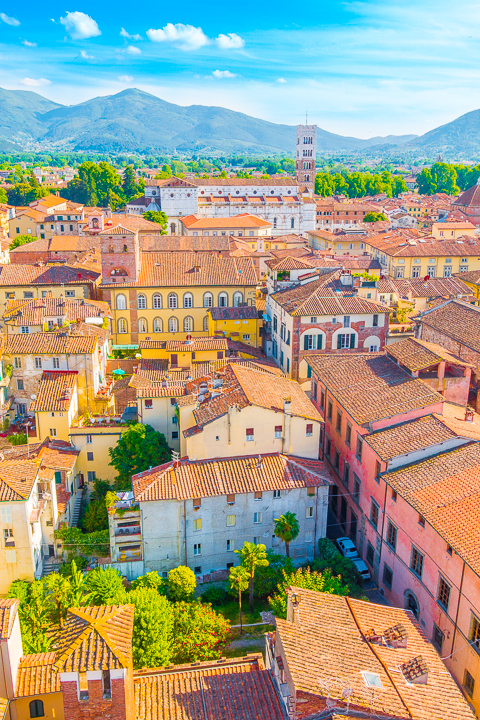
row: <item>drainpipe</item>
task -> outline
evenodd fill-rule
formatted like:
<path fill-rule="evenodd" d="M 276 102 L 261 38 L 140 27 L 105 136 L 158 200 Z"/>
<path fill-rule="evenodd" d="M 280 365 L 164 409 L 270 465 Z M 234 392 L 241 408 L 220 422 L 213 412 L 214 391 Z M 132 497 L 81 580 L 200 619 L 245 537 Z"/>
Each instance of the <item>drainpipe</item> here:
<path fill-rule="evenodd" d="M 380 547 L 379 562 L 378 567 L 380 573 L 380 568 L 382 556 L 383 546 L 384 530 L 386 511 L 386 505 L 388 486 L 386 482 L 385 484 L 385 491 L 384 500 L 383 513 L 381 533 L 381 540 Z"/>
<path fill-rule="evenodd" d="M 319 489 L 317 485 L 316 492 L 316 496 L 315 515 L 314 536 L 314 548 L 313 557 L 315 558 L 316 554 L 317 540 L 317 530 L 318 508 L 318 491 Z"/>
<path fill-rule="evenodd" d="M 184 499 L 184 553 L 185 559 L 184 563 L 186 567 L 188 567 L 187 562 L 187 540 L 186 519 L 186 502 Z"/>
<path fill-rule="evenodd" d="M 284 422 L 284 431 L 283 448 L 282 450 L 284 454 L 290 454 L 291 434 L 291 398 L 286 396 L 283 400 L 283 410 L 285 419 Z"/>
<path fill-rule="evenodd" d="M 456 613 L 454 625 L 454 630 L 451 649 L 453 654 L 454 649 L 455 641 L 458 625 L 458 618 L 459 616 L 462 593 L 464 578 L 466 564 L 464 560 L 461 581 L 459 591 L 459 596 Z"/>

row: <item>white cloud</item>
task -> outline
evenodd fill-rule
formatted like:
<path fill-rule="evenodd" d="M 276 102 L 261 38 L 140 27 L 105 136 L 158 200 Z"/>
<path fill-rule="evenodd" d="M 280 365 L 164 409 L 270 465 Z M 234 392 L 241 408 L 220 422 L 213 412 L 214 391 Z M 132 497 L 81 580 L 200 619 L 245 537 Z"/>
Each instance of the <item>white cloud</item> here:
<path fill-rule="evenodd" d="M 169 23 L 161 29 L 149 29 L 146 34 L 149 39 L 153 42 L 167 42 L 176 44 L 181 50 L 194 50 L 202 47 L 210 42 L 209 38 L 205 35 L 202 29 L 189 25 Z"/>
<path fill-rule="evenodd" d="M 128 54 L 133 55 L 138 55 L 142 54 L 142 51 L 138 48 L 132 45 L 131 45 L 127 47 L 125 52 Z"/>
<path fill-rule="evenodd" d="M 15 18 L 9 16 L 2 12 L 1 14 L 0 12 L 0 19 L 6 24 L 12 26 L 18 26 L 20 25 L 20 21 L 19 21 Z"/>
<path fill-rule="evenodd" d="M 234 33 L 229 33 L 227 34 L 221 34 L 217 37 L 215 41 L 218 47 L 222 49 L 238 49 L 244 47 L 245 41 L 238 34 Z"/>
<path fill-rule="evenodd" d="M 133 35 L 129 33 L 122 27 L 121 31 L 120 32 L 120 36 L 130 40 L 136 41 L 140 41 L 144 38 L 139 34 L 133 34 Z"/>
<path fill-rule="evenodd" d="M 24 46 L 31 47 L 37 47 L 37 43 L 28 41 L 29 40 L 23 40 L 22 43 Z"/>
<path fill-rule="evenodd" d="M 89 55 L 85 50 L 80 51 L 80 55 L 82 58 L 87 60 L 91 59 L 95 59 L 93 55 Z"/>
<path fill-rule="evenodd" d="M 34 79 L 26 77 L 19 82 L 25 86 L 32 87 L 41 87 L 50 85 L 51 81 L 47 79 L 43 78 Z"/>
<path fill-rule="evenodd" d="M 133 81 L 133 76 L 127 75 L 122 75 L 118 77 L 118 80 L 123 83 L 129 83 Z"/>
<path fill-rule="evenodd" d="M 101 32 L 96 21 L 92 17 L 82 12 L 76 11 L 74 12 L 67 12 L 66 16 L 61 18 L 60 19 L 61 24 L 64 25 L 67 31 L 74 40 L 91 38 L 101 35 Z"/>
<path fill-rule="evenodd" d="M 212 76 L 219 79 L 226 78 L 234 78 L 238 76 L 228 70 L 218 70 L 218 69 L 212 72 Z"/>
<path fill-rule="evenodd" d="M 282 77 L 277 79 L 277 82 L 281 84 L 284 84 L 288 81 L 284 80 L 286 79 Z"/>

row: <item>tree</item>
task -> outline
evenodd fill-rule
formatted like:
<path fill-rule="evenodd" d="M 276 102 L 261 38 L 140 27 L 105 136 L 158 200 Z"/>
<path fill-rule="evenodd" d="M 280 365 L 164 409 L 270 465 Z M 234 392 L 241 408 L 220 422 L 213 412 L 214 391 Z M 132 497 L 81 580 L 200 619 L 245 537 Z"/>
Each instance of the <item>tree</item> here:
<path fill-rule="evenodd" d="M 290 557 L 289 544 L 294 540 L 295 540 L 299 533 L 299 524 L 295 513 L 287 512 L 274 520 L 275 526 L 275 535 L 285 543 L 285 548 L 287 557 Z"/>
<path fill-rule="evenodd" d="M 116 569 L 98 567 L 88 573 L 86 582 L 86 586 L 91 595 L 91 604 L 96 605 L 105 605 L 120 604 L 123 591 L 123 584 L 122 577 Z"/>
<path fill-rule="evenodd" d="M 131 586 L 132 589 L 136 589 L 142 587 L 154 589 L 161 595 L 166 595 L 168 587 L 166 581 L 160 577 L 159 573 L 155 571 L 151 571 L 142 576 L 139 577 L 132 581 Z"/>
<path fill-rule="evenodd" d="M 124 169 L 122 186 L 123 194 L 126 200 L 130 200 L 136 197 L 141 193 L 142 189 L 141 183 L 137 183 L 135 171 L 133 166 L 129 165 Z M 143 185 L 144 188 L 144 182 Z"/>
<path fill-rule="evenodd" d="M 135 668 L 164 666 L 169 664 L 171 660 L 173 633 L 173 608 L 171 603 L 153 588 L 145 587 L 138 587 L 125 594 L 122 602 L 135 605 L 133 633 L 133 663 Z"/>
<path fill-rule="evenodd" d="M 52 573 L 45 578 L 45 586 L 50 595 L 49 596 L 54 608 L 52 614 L 54 621 L 58 623 L 62 628 L 70 605 L 71 596 L 69 579 L 57 573 Z"/>
<path fill-rule="evenodd" d="M 240 556 L 242 565 L 247 570 L 249 577 L 249 603 L 251 612 L 253 612 L 253 595 L 255 571 L 257 567 L 268 566 L 269 562 L 267 557 L 266 546 L 262 544 L 255 545 L 255 543 L 245 542 L 241 549 L 234 552 Z"/>
<path fill-rule="evenodd" d="M 192 599 L 197 585 L 196 577 L 193 571 L 189 568 L 185 566 L 180 566 L 169 571 L 168 576 L 168 594 L 170 599 L 176 601 L 188 601 Z"/>
<path fill-rule="evenodd" d="M 83 180 L 79 177 L 74 177 L 67 185 L 67 187 L 64 193 L 65 197 L 73 202 L 79 203 L 83 205 L 87 205 L 92 204 L 92 194 L 88 185 L 85 180 Z"/>
<path fill-rule="evenodd" d="M 249 586 L 249 575 L 245 567 L 241 565 L 230 568 L 229 578 L 229 582 L 231 590 L 236 593 L 238 592 L 239 611 L 240 623 L 240 634 L 243 634 L 242 611 L 241 597 L 243 592 L 247 590 Z"/>
<path fill-rule="evenodd" d="M 316 591 L 343 596 L 348 595 L 349 587 L 342 584 L 340 578 L 334 577 L 330 571 L 326 569 L 323 573 L 311 572 L 309 568 L 300 568 L 295 572 L 287 572 L 283 571 L 283 580 L 279 583 L 276 594 L 269 598 L 269 603 L 274 616 L 286 619 L 287 609 L 287 596 L 286 589 L 291 586 Z"/>
<path fill-rule="evenodd" d="M 38 239 L 36 236 L 21 234 L 16 236 L 9 246 L 9 250 L 13 250 L 18 247 L 32 242 Z"/>
<path fill-rule="evenodd" d="M 19 614 L 22 636 L 23 650 L 29 653 L 38 653 L 48 651 L 52 643 L 52 635 L 46 633 L 51 626 L 51 605 L 49 600 L 45 581 L 35 580 L 29 585 L 28 596 L 25 601 L 20 600 Z"/>
<path fill-rule="evenodd" d="M 8 201 L 7 193 L 5 189 L 4 188 L 0 188 L 0 203 L 7 203 Z"/>
<path fill-rule="evenodd" d="M 363 222 L 369 223 L 383 221 L 387 221 L 388 219 L 386 215 L 382 212 L 375 212 L 371 211 L 371 212 L 366 213 L 364 217 L 363 218 Z"/>
<path fill-rule="evenodd" d="M 96 530 L 103 530 L 108 529 L 108 515 L 105 500 L 107 494 L 111 489 L 110 483 L 97 478 L 94 482 L 93 492 L 91 494 L 89 503 L 81 520 L 81 527 L 88 533 L 93 532 Z"/>
<path fill-rule="evenodd" d="M 272 593 L 276 588 L 282 576 L 282 571 L 294 571 L 294 566 L 293 561 L 283 553 L 276 553 L 271 549 L 267 551 L 267 558 L 269 562 L 269 566 L 262 566 L 258 568 L 255 573 L 254 588 L 254 595 L 257 597 L 266 597 Z"/>
<path fill-rule="evenodd" d="M 199 602 L 178 602 L 173 605 L 174 623 L 172 657 L 172 663 L 188 663 L 196 661 L 216 659 L 220 658 L 223 650 L 226 645 L 230 627 L 230 623 L 223 615 L 216 613 L 210 605 Z"/>
<path fill-rule="evenodd" d="M 143 214 L 143 218 L 150 221 L 158 224 L 161 226 L 161 230 L 160 234 L 167 234 L 168 220 L 168 216 L 164 212 L 160 211 L 147 211 Z"/>
<path fill-rule="evenodd" d="M 134 423 L 121 436 L 115 447 L 108 449 L 111 460 L 110 464 L 117 470 L 117 476 L 115 480 L 115 489 L 121 491 L 131 489 L 131 476 L 151 467 L 155 467 L 171 459 L 171 450 L 167 444 L 165 436 L 148 425 Z"/>

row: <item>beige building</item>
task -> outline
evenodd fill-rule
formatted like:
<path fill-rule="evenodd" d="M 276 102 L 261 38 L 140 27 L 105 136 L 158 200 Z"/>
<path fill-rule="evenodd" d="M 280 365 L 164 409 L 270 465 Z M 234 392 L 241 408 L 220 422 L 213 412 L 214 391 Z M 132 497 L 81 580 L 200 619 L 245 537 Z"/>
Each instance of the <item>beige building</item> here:
<path fill-rule="evenodd" d="M 41 378 L 38 393 L 28 409 L 28 413 L 35 413 L 36 440 L 40 442 L 47 438 L 56 438 L 68 442 L 71 425 L 78 412 L 78 404 L 77 385 L 78 371 L 43 371 Z"/>
<path fill-rule="evenodd" d="M 0 311 L 6 306 L 7 300 L 45 298 L 51 295 L 55 297 L 65 296 L 71 298 L 96 298 L 101 277 L 101 273 L 82 267 L 73 267 L 64 265 L 46 266 L 39 264 L 0 264 Z"/>
<path fill-rule="evenodd" d="M 122 423 L 117 416 L 91 416 L 88 420 L 81 418 L 74 420 L 69 429 L 69 439 L 74 447 L 79 453 L 76 469 L 81 483 L 90 483 L 89 488 L 96 478 L 113 483 L 117 474 L 115 468 L 109 464 L 110 460 L 109 449 L 115 447 L 121 436 L 128 427 L 127 423 Z"/>
<path fill-rule="evenodd" d="M 179 218 L 180 233 L 189 236 L 198 236 L 221 235 L 243 237 L 258 237 L 271 235 L 273 224 L 260 217 L 246 213 L 231 217 L 219 218 L 203 217 L 197 214 Z"/>
<path fill-rule="evenodd" d="M 84 299 L 67 297 L 60 295 L 60 297 L 37 298 L 32 300 L 8 300 L 0 324 L 6 334 L 23 334 L 41 332 L 61 329 L 67 325 L 79 320 L 88 324 L 108 329 L 110 325 L 111 312 L 108 303 Z"/>
<path fill-rule="evenodd" d="M 433 223 L 431 231 L 432 235 L 435 239 L 458 239 L 464 236 L 469 237 L 475 237 L 476 226 L 469 222 L 461 222 L 453 221 L 449 222 Z"/>

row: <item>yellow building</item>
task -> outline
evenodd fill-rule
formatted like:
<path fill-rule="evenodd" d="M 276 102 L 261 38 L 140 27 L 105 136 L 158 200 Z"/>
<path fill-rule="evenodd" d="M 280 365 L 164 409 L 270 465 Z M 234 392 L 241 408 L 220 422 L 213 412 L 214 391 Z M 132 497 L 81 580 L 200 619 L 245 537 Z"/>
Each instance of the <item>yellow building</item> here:
<path fill-rule="evenodd" d="M 325 230 L 315 230 L 306 232 L 308 245 L 314 250 L 328 251 L 336 255 L 362 255 L 366 250 L 366 241 L 367 233 L 364 231 L 359 231 L 345 232 L 338 235 Z"/>
<path fill-rule="evenodd" d="M 119 419 L 107 416 L 92 416 L 87 420 L 79 419 L 74 421 L 69 430 L 69 439 L 79 454 L 76 468 L 79 475 L 84 482 L 93 483 L 96 478 L 113 483 L 117 473 L 114 467 L 109 465 L 110 461 L 109 449 L 115 447 L 121 436 L 128 428 L 127 423 L 121 423 Z"/>
<path fill-rule="evenodd" d="M 140 342 L 139 348 L 143 359 L 153 359 L 164 360 L 169 370 L 190 370 L 195 363 L 207 363 L 225 359 L 228 354 L 228 343 L 225 337 L 192 337 L 185 340 L 168 340 L 164 341 L 144 340 Z"/>
<path fill-rule="evenodd" d="M 49 296 L 58 297 L 62 296 L 74 298 L 97 298 L 97 290 L 101 277 L 101 273 L 81 267 L 72 267 L 64 265 L 44 266 L 37 264 L 0 264 L 0 309 L 6 300 L 45 298 Z"/>
<path fill-rule="evenodd" d="M 208 333 L 212 336 L 221 334 L 233 340 L 241 342 L 254 347 L 261 347 L 261 329 L 263 326 L 263 320 L 255 306 L 241 306 L 237 307 L 219 307 L 208 309 Z"/>
<path fill-rule="evenodd" d="M 29 235 L 40 238 L 42 233 L 44 238 L 50 238 L 54 233 L 54 222 L 46 223 L 47 214 L 35 208 L 28 207 L 23 209 L 17 209 L 16 215 L 8 223 L 9 228 L 8 233 L 12 241 L 19 235 Z"/>
<path fill-rule="evenodd" d="M 433 237 L 436 239 L 458 239 L 464 236 L 471 237 L 475 237 L 476 226 L 469 222 L 442 222 L 440 223 L 433 223 L 431 232 Z"/>
<path fill-rule="evenodd" d="M 462 282 L 466 284 L 471 291 L 472 295 L 477 299 L 477 304 L 479 304 L 480 298 L 480 270 L 474 271 L 463 272 L 457 276 Z"/>
<path fill-rule="evenodd" d="M 36 441 L 41 442 L 47 438 L 60 439 L 69 442 L 70 428 L 78 412 L 77 381 L 78 371 L 48 371 L 43 373 L 36 399 L 30 404 L 29 412 L 35 413 L 36 433 Z"/>

